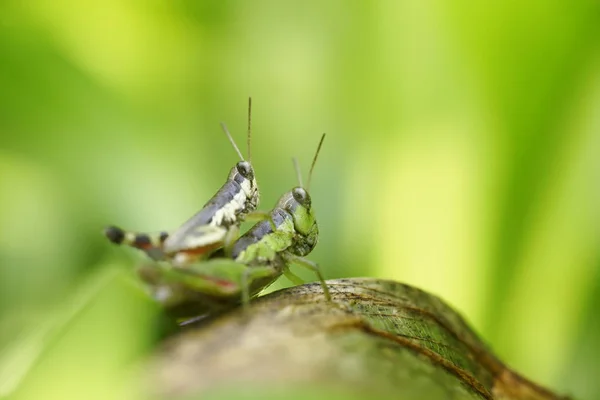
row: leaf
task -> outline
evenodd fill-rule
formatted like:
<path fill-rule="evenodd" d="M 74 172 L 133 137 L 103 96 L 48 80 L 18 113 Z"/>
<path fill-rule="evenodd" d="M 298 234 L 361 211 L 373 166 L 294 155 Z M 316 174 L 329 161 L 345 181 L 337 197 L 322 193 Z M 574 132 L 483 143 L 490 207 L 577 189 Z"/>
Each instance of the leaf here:
<path fill-rule="evenodd" d="M 213 319 L 186 326 L 181 332 L 166 341 L 150 361 L 144 379 L 153 394 L 165 398 L 181 397 L 210 399 L 279 398 L 336 398 L 351 399 L 374 398 L 415 399 L 492 399 L 518 400 L 563 399 L 512 371 L 489 350 L 458 314 L 437 297 L 410 286 L 391 281 L 363 278 L 328 281 L 334 302 L 325 302 L 319 284 L 310 284 L 282 290 L 256 300 L 246 314 L 240 309 Z"/>
<path fill-rule="evenodd" d="M 123 392 L 127 392 L 127 398 L 132 399 L 128 391 L 135 392 L 135 386 L 129 389 L 127 373 L 155 341 L 156 331 L 148 328 L 154 327 L 155 316 L 158 312 L 158 305 L 149 299 L 123 270 L 113 266 L 107 266 L 84 281 L 75 294 L 67 297 L 60 308 L 52 312 L 28 333 L 16 337 L 13 344 L 0 353 L 0 398 L 6 397 L 14 400 L 45 399 L 123 399 Z"/>

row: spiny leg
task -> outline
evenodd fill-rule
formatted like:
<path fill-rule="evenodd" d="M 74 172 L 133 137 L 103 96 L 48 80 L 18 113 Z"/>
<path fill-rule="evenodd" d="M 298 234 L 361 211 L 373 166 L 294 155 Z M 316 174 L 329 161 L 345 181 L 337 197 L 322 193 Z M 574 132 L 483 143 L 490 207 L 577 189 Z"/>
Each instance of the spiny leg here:
<path fill-rule="evenodd" d="M 315 272 L 321 284 L 326 300 L 330 302 L 331 298 L 330 293 L 327 285 L 322 275 L 321 270 L 318 264 L 303 257 L 298 256 L 290 254 L 285 256 L 286 261 L 291 263 L 295 263 L 299 265 L 303 266 Z"/>
<path fill-rule="evenodd" d="M 249 303 L 251 294 L 251 286 L 254 281 L 258 279 L 272 277 L 276 275 L 275 269 L 271 266 L 248 266 L 230 259 L 218 258 L 189 265 L 185 267 L 178 267 L 172 266 L 161 269 L 160 274 L 161 280 L 165 282 L 172 282 L 180 284 L 191 290 L 218 297 L 229 298 L 233 301 L 241 295 L 242 297 L 242 302 Z"/>

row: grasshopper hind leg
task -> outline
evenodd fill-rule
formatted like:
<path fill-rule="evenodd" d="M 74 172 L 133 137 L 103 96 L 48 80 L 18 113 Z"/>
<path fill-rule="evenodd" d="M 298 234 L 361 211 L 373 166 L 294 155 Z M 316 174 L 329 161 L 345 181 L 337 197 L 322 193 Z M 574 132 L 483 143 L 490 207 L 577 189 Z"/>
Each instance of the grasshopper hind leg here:
<path fill-rule="evenodd" d="M 129 231 L 127 231 L 115 226 L 110 226 L 104 229 L 104 233 L 108 240 L 117 245 L 124 245 L 135 248 L 144 252 L 152 259 L 156 261 L 165 260 L 165 254 L 163 250 L 163 244 L 169 234 L 165 232 L 161 232 L 157 234 L 140 233 Z"/>
<path fill-rule="evenodd" d="M 251 266 L 253 267 L 248 267 L 242 272 L 240 277 L 241 297 L 241 302 L 244 310 L 248 311 L 251 298 L 255 294 L 252 287 L 252 283 L 258 280 L 267 278 L 271 278 L 276 275 L 276 271 L 270 266 Z"/>

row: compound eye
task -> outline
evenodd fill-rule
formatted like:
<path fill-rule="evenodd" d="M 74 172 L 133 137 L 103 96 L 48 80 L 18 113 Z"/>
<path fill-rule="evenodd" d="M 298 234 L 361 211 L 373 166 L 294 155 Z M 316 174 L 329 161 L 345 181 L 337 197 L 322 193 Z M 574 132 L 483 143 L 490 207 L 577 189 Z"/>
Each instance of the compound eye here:
<path fill-rule="evenodd" d="M 246 161 L 241 161 L 236 164 L 237 171 L 245 178 L 248 179 L 253 179 L 254 175 L 253 169 L 250 163 Z"/>
<path fill-rule="evenodd" d="M 300 187 L 298 187 L 293 189 L 292 193 L 295 200 L 299 203 L 304 206 L 309 206 L 311 201 L 308 192 L 304 189 Z"/>

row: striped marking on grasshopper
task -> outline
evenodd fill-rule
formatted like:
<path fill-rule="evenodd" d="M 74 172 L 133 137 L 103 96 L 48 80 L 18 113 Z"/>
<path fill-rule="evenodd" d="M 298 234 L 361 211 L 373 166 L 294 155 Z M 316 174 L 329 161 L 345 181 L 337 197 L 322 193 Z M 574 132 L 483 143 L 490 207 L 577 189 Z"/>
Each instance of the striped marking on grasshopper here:
<path fill-rule="evenodd" d="M 222 128 L 241 160 L 231 169 L 225 183 L 207 203 L 199 211 L 171 233 L 163 232 L 159 234 L 138 233 L 127 231 L 115 226 L 105 228 L 105 235 L 112 243 L 128 245 L 143 251 L 151 258 L 156 261 L 168 261 L 177 266 L 184 266 L 205 258 L 215 250 L 225 245 L 230 245 L 238 237 L 239 227 L 244 218 L 255 211 L 259 203 L 260 197 L 255 175 L 251 162 L 251 98 L 249 98 L 248 109 L 248 120 L 247 141 L 248 157 L 246 161 L 225 125 L 222 122 Z"/>

